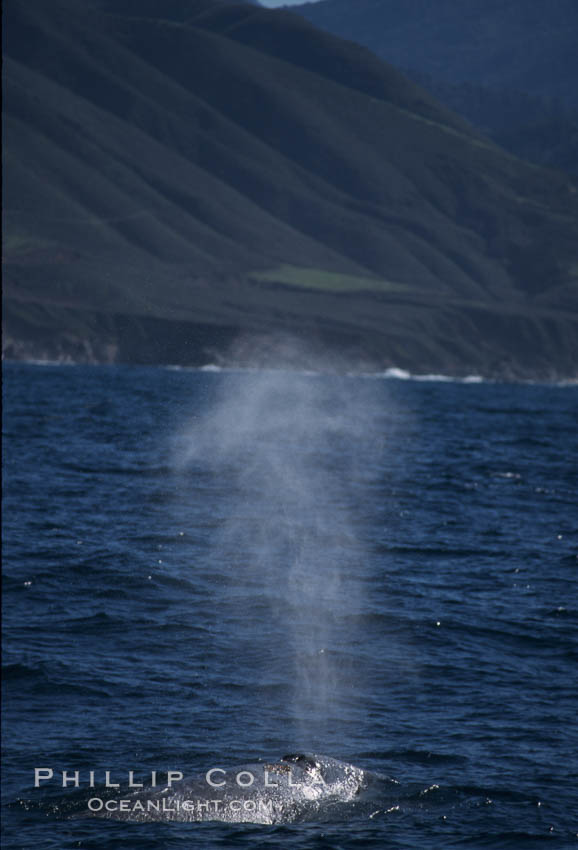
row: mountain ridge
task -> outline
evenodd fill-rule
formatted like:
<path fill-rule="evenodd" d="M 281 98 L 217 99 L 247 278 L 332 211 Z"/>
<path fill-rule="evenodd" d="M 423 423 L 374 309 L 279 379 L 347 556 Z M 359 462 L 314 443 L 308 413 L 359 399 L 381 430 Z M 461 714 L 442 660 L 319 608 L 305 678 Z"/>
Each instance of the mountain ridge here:
<path fill-rule="evenodd" d="M 485 0 L 466 0 L 458 5 L 452 0 L 442 0 L 434 5 L 420 0 L 375 0 L 322 0 L 318 3 L 306 3 L 292 7 L 308 21 L 335 35 L 350 39 L 372 51 L 376 57 L 392 62 L 451 109 L 462 115 L 483 133 L 516 155 L 540 165 L 578 173 L 578 55 L 574 47 L 578 39 L 578 8 L 572 0 L 539 0 L 531 4 L 518 0 L 496 3 Z"/>
<path fill-rule="evenodd" d="M 142 4 L 58 0 L 50 9 L 35 0 L 5 2 L 5 349 L 8 357 L 37 349 L 60 356 L 146 361 L 205 362 L 212 338 L 227 346 L 236 334 L 287 331 L 324 340 L 350 351 L 360 362 L 427 370 L 505 372 L 509 374 L 572 373 L 576 366 L 574 282 L 576 205 L 575 188 L 563 175 L 543 171 L 510 157 L 394 70 L 365 52 L 316 31 L 294 14 L 239 4 L 174 0 L 169 7 L 149 1 L 146 6 L 180 18 L 176 21 L 118 16 L 119 9 L 143 8 Z M 511 327 L 546 326 L 537 350 L 512 334 Z"/>
<path fill-rule="evenodd" d="M 361 44 L 401 68 L 415 68 L 447 82 L 465 81 L 554 96 L 578 108 L 578 94 L 575 83 L 578 76 L 578 56 L 574 47 L 578 33 L 578 10 L 573 0 L 539 0 L 530 4 L 522 0 L 509 0 L 505 3 L 482 0 L 440 0 L 434 5 L 425 0 L 369 0 L 321 0 L 316 3 L 305 3 L 292 9 L 316 25 Z"/>

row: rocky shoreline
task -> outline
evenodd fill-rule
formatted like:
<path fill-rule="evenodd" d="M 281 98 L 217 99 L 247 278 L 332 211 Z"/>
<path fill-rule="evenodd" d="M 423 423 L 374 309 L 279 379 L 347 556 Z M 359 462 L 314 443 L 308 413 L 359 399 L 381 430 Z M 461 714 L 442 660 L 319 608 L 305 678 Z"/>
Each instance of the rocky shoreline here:
<path fill-rule="evenodd" d="M 142 365 L 190 368 L 290 368 L 340 374 L 384 375 L 403 378 L 429 378 L 436 376 L 450 380 L 558 383 L 577 383 L 578 369 L 560 368 L 553 365 L 531 368 L 512 361 L 493 362 L 450 362 L 422 361 L 410 357 L 397 362 L 384 353 L 383 357 L 352 346 L 350 339 L 328 341 L 320 338 L 308 339 L 285 332 L 251 333 L 241 329 L 137 319 L 130 321 L 124 318 L 117 333 L 104 336 L 93 334 L 81 336 L 70 332 L 32 337 L 19 337 L 8 331 L 3 333 L 2 358 L 4 362 L 41 363 L 60 365 Z"/>

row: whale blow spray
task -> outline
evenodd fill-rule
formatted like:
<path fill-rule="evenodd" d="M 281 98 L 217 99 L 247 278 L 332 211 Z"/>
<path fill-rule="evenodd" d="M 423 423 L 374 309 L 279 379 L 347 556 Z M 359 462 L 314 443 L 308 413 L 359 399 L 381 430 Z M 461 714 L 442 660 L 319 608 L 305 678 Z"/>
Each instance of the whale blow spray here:
<path fill-rule="evenodd" d="M 237 604 L 237 627 L 241 646 L 251 646 L 252 658 L 259 658 L 253 677 L 259 687 L 259 675 L 284 687 L 285 717 L 279 718 L 293 729 L 290 734 L 296 747 L 326 746 L 326 735 L 356 702 L 361 673 L 350 650 L 363 642 L 360 626 L 363 594 L 357 568 L 363 556 L 363 492 L 370 484 L 382 438 L 375 431 L 376 407 L 368 391 L 374 383 L 340 376 L 278 369 L 221 372 L 219 390 L 210 407 L 182 435 L 178 463 L 182 469 L 211 475 L 215 485 L 215 516 L 219 519 L 210 556 L 227 565 Z"/>

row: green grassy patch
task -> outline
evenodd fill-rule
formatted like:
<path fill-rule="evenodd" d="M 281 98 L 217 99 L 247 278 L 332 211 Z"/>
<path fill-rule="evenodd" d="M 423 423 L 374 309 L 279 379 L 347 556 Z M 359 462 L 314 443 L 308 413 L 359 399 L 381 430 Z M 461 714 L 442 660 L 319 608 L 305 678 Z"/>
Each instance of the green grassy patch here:
<path fill-rule="evenodd" d="M 410 292 L 410 287 L 405 284 L 388 281 L 381 279 L 350 275 L 327 271 L 322 269 L 296 266 L 285 264 L 276 268 L 259 272 L 252 272 L 251 278 L 260 282 L 283 284 L 288 286 L 332 292 L 353 292 L 357 291 L 394 292 Z"/>

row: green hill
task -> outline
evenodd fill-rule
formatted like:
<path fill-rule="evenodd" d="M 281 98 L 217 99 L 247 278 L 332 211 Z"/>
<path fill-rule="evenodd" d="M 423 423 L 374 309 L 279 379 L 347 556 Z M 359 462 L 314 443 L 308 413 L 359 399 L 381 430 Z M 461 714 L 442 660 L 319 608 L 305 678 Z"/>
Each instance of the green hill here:
<path fill-rule="evenodd" d="M 535 168 L 504 153 L 394 69 L 361 48 L 319 32 L 296 15 L 218 0 L 54 0 L 6 0 L 4 7 L 4 345 L 6 355 L 143 362 L 205 363 L 240 334 L 287 331 L 345 350 L 352 362 L 415 369 L 531 375 L 575 374 L 578 361 L 576 294 L 578 259 L 576 187 L 564 175 Z"/>

